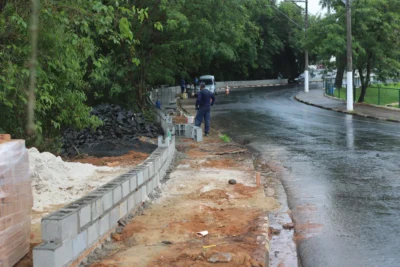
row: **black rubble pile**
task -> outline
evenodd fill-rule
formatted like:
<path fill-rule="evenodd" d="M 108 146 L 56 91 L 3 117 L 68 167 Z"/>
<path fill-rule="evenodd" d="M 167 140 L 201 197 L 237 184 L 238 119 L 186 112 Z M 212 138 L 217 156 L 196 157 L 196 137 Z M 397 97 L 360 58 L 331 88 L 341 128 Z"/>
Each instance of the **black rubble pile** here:
<path fill-rule="evenodd" d="M 62 154 L 69 156 L 75 156 L 79 153 L 83 153 L 95 156 L 115 156 L 122 155 L 133 149 L 139 151 L 148 153 L 155 149 L 153 145 L 143 143 L 137 139 L 142 136 L 153 138 L 164 133 L 160 126 L 147 122 L 141 113 L 134 113 L 129 110 L 125 110 L 117 105 L 103 104 L 93 108 L 91 114 L 96 116 L 103 121 L 103 125 L 95 129 L 86 128 L 80 131 L 68 129 L 63 133 L 63 149 Z M 104 148 L 104 152 L 96 153 Z"/>

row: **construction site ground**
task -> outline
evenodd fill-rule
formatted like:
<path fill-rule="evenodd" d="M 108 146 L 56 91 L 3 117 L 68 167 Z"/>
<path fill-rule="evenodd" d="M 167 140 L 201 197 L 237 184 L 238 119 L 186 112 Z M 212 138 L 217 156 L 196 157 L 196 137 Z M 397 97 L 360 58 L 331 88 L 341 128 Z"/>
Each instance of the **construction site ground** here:
<path fill-rule="evenodd" d="M 256 162 L 252 154 L 243 146 L 236 144 L 223 142 L 216 131 L 211 131 L 211 135 L 204 138 L 203 142 L 196 143 L 191 139 L 177 138 L 177 148 L 178 152 L 175 167 L 162 185 L 158 195 L 153 199 L 146 202 L 145 208 L 126 225 L 113 234 L 111 243 L 107 244 L 93 256 L 89 258 L 88 265 L 92 267 L 157 266 L 267 266 L 269 250 L 268 221 L 268 212 L 279 209 L 278 201 L 270 194 L 266 194 L 268 177 L 261 175 L 261 186 L 256 185 L 256 168 L 268 168 L 261 163 Z M 208 235 L 200 238 L 196 233 L 208 230 Z M 231 179 L 235 180 L 237 184 L 228 184 Z"/>
<path fill-rule="evenodd" d="M 110 172 L 111 178 L 116 177 L 121 174 L 124 173 L 138 164 L 144 161 L 150 155 L 147 153 L 132 150 L 125 154 L 126 155 L 111 157 L 97 157 L 85 155 L 83 154 L 73 158 L 63 159 L 68 162 L 88 163 L 96 166 L 119 167 L 111 174 Z M 52 205 L 41 211 L 32 210 L 32 218 L 30 240 L 30 249 L 29 253 L 16 264 L 16 267 L 33 267 L 32 250 L 33 248 L 42 242 L 41 233 L 41 219 L 48 214 L 64 207 L 67 203 Z M 153 138 L 143 137 L 139 137 L 140 141 L 152 144 L 156 144 L 157 140 Z M 71 184 L 72 189 L 73 184 Z"/>

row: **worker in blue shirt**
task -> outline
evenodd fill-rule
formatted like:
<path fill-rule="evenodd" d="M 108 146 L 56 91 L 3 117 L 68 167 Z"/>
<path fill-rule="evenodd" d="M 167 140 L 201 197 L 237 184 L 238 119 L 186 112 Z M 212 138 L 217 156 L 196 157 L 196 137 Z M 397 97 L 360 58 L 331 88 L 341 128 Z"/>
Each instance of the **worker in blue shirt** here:
<path fill-rule="evenodd" d="M 193 82 L 194 84 L 194 92 L 196 92 L 197 91 L 198 79 L 199 78 L 195 77 Z"/>
<path fill-rule="evenodd" d="M 185 86 L 185 81 L 182 77 L 181 82 L 181 92 L 182 94 L 185 92 L 186 84 Z"/>
<path fill-rule="evenodd" d="M 213 93 L 208 90 L 205 89 L 205 83 L 201 83 L 200 86 L 200 91 L 198 94 L 195 107 L 196 107 L 197 112 L 195 120 L 195 126 L 196 126 L 200 127 L 203 120 L 204 118 L 205 124 L 205 136 L 209 136 L 210 124 L 210 107 L 214 105 L 215 101 L 215 97 Z"/>

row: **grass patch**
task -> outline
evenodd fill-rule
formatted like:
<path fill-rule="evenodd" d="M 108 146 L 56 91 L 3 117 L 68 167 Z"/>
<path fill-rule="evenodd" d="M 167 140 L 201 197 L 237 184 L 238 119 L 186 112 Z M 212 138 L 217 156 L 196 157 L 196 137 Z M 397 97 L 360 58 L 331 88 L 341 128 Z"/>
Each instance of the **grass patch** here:
<path fill-rule="evenodd" d="M 229 136 L 225 134 L 221 135 L 219 137 L 222 141 L 226 143 L 230 143 L 231 140 Z"/>
<path fill-rule="evenodd" d="M 399 102 L 399 98 L 400 84 L 393 84 L 385 85 L 371 85 L 367 90 L 365 97 L 365 103 L 385 106 L 391 104 L 396 104 Z M 335 89 L 333 96 L 341 99 L 346 100 L 347 98 L 347 93 L 346 88 L 341 88 L 339 89 Z M 357 101 L 359 97 L 361 92 L 361 88 L 356 88 L 356 94 L 355 101 Z M 398 105 L 394 105 L 394 107 L 398 107 Z"/>

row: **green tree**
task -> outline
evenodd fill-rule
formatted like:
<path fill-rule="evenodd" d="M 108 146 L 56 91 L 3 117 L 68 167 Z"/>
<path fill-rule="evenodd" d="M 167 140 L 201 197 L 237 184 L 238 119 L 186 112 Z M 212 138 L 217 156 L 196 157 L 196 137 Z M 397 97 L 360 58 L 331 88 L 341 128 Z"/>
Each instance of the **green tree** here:
<path fill-rule="evenodd" d="M 210 73 L 216 75 L 218 80 L 257 79 L 276 78 L 278 72 L 294 74 L 301 68 L 303 55 L 302 31 L 280 14 L 266 5 L 274 5 L 300 24 L 303 20 L 300 9 L 289 3 L 277 4 L 268 0 L 232 0 L 228 1 L 212 0 L 150 0 L 146 1 L 136 0 L 123 1 L 111 0 L 59 0 L 55 1 L 41 1 L 39 30 L 35 126 L 44 139 L 58 137 L 65 128 L 97 127 L 101 122 L 95 117 L 89 115 L 92 106 L 99 103 L 116 103 L 139 110 L 147 110 L 149 106 L 147 94 L 151 87 L 160 84 L 173 84 L 182 77 L 191 82 L 193 76 Z M 0 2 L 0 128 L 20 138 L 26 137 L 24 130 L 27 118 L 27 88 L 29 73 L 27 62 L 30 50 L 28 29 L 29 11 L 29 0 L 11 1 Z"/>
<path fill-rule="evenodd" d="M 369 85 L 371 72 L 378 74 L 379 78 L 383 81 L 396 75 L 400 67 L 399 60 L 400 56 L 398 48 L 400 44 L 400 27 L 397 22 L 400 18 L 400 3 L 395 0 L 359 0 L 352 3 L 353 60 L 355 69 L 358 73 L 361 81 L 361 92 L 358 102 L 364 102 L 364 98 Z M 334 5 L 335 13 L 319 19 L 310 29 L 310 38 L 307 42 L 307 46 L 322 60 L 328 61 L 332 56 L 336 56 L 337 68 L 343 74 L 346 49 L 346 36 L 345 7 L 341 1 L 336 1 Z M 340 81 L 337 85 L 341 84 L 342 79 L 338 76 Z"/>

